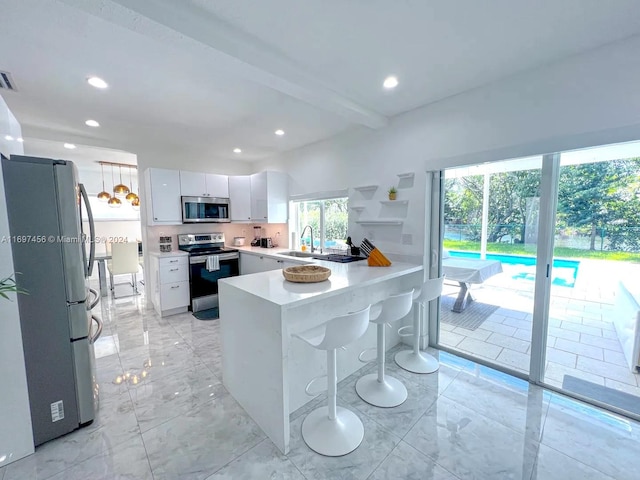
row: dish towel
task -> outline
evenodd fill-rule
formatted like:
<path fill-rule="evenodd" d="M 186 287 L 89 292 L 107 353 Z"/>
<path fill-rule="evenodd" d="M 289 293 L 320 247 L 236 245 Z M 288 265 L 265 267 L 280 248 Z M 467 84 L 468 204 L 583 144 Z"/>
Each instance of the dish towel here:
<path fill-rule="evenodd" d="M 208 255 L 206 262 L 205 267 L 209 272 L 214 271 L 216 271 L 220 269 L 219 259 L 219 255 L 210 255 L 209 257 Z"/>

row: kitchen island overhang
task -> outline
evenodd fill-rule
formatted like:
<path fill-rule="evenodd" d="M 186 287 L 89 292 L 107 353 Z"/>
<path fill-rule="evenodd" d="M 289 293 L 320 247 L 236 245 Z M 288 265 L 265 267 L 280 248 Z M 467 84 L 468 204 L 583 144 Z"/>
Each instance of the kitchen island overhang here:
<path fill-rule="evenodd" d="M 281 270 L 276 270 L 220 280 L 219 288 L 223 382 L 226 388 L 283 453 L 288 453 L 290 434 L 288 415 L 313 399 L 305 394 L 305 385 L 313 378 L 326 373 L 326 358 L 323 354 L 291 336 L 321 324 L 336 316 L 355 311 L 382 300 L 388 296 L 419 287 L 423 281 L 423 269 L 421 265 L 395 263 L 389 267 L 369 267 L 362 262 L 343 264 L 315 261 L 332 269 L 332 275 L 328 280 L 316 283 L 294 283 L 286 281 Z M 370 325 L 365 335 L 346 349 L 338 351 L 338 380 L 342 380 L 363 366 L 357 357 L 362 350 L 376 345 L 375 327 Z M 400 338 L 394 328 L 387 337 L 387 350 L 397 344 Z M 410 323 L 410 313 L 403 323 Z"/>

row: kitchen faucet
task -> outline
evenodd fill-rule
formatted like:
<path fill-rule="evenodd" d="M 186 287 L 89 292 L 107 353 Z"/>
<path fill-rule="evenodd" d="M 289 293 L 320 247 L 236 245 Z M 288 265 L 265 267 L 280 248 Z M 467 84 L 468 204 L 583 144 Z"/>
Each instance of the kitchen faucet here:
<path fill-rule="evenodd" d="M 301 240 L 304 238 L 304 234 L 307 228 L 310 230 L 311 236 L 311 253 L 315 252 L 314 251 L 313 236 L 313 227 L 312 229 L 311 225 L 306 225 L 303 229 L 301 236 Z"/>

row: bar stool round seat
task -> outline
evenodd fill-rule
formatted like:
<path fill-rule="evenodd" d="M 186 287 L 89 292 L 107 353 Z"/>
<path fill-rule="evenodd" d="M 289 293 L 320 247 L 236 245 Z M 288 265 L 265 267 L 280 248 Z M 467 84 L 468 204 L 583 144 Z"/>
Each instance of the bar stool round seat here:
<path fill-rule="evenodd" d="M 395 356 L 395 362 L 403 369 L 413 373 L 426 374 L 433 373 L 439 369 L 439 363 L 437 359 L 431 355 L 420 350 L 420 339 L 422 319 L 425 318 L 424 313 L 428 302 L 437 298 L 441 295 L 443 287 L 444 276 L 438 278 L 428 279 L 418 291 L 414 295 L 414 302 L 416 306 L 412 327 L 403 327 L 399 331 L 399 335 L 405 336 L 401 330 L 412 328 L 412 333 L 408 334 L 413 336 L 413 349 L 400 351 Z"/>
<path fill-rule="evenodd" d="M 370 322 L 377 324 L 377 373 L 365 375 L 356 382 L 356 393 L 366 402 L 375 406 L 388 408 L 400 405 L 407 399 L 408 394 L 406 388 L 402 382 L 395 378 L 385 374 L 385 324 L 400 320 L 409 313 L 412 307 L 413 290 L 396 295 L 393 295 L 373 307 Z M 360 353 L 360 359 L 365 352 Z"/>
<path fill-rule="evenodd" d="M 348 345 L 362 336 L 366 331 L 369 323 L 370 305 L 362 310 L 333 318 L 324 324 L 299 334 L 294 335 L 313 347 L 327 352 L 327 370 L 328 404 L 313 411 L 307 415 L 302 424 L 302 437 L 306 444 L 317 453 L 327 456 L 343 456 L 355 450 L 362 442 L 364 435 L 364 427 L 359 417 L 350 410 L 336 405 L 337 395 L 337 382 L 336 349 Z M 312 384 L 321 376 L 308 383 L 306 390 L 308 394 Z"/>

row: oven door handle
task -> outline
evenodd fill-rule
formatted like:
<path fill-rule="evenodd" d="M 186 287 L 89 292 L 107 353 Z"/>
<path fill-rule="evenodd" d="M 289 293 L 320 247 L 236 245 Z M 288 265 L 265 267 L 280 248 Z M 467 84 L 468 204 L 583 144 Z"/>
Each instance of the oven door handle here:
<path fill-rule="evenodd" d="M 221 261 L 239 259 L 238 253 L 229 253 L 225 254 L 212 254 L 218 256 L 220 262 Z M 200 255 L 198 256 L 190 257 L 189 262 L 190 264 L 194 264 L 205 263 L 207 259 L 210 255 Z"/>

